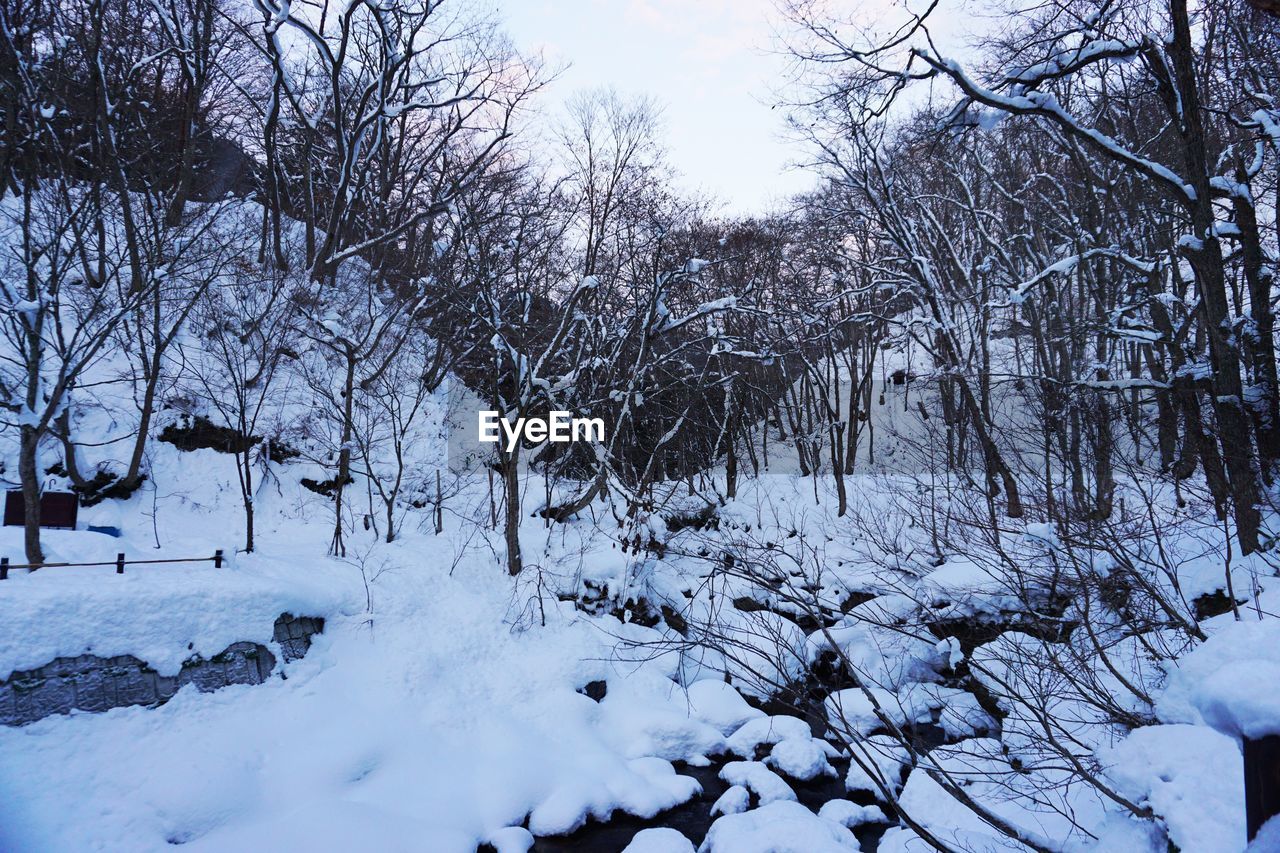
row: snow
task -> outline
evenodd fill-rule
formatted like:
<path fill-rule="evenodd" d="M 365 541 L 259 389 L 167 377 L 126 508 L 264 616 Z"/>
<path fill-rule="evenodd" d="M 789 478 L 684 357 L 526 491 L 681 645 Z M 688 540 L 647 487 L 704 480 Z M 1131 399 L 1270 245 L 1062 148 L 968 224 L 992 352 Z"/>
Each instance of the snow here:
<path fill-rule="evenodd" d="M 916 598 L 933 606 L 939 618 L 965 618 L 978 614 L 996 614 L 1015 610 L 1019 607 L 1014 590 L 1009 588 L 1009 581 L 988 567 L 963 558 L 954 558 L 924 577 L 917 586 Z M 1044 532 L 1033 529 L 1027 531 L 1035 542 L 1045 542 L 1044 537 L 1035 535 Z"/>
<path fill-rule="evenodd" d="M 731 753 L 720 775 L 731 786 L 711 808 L 717 820 L 703 851 L 856 849 L 846 828 L 884 819 L 883 810 L 835 799 L 816 815 L 798 804 L 791 783 L 830 774 L 834 749 L 797 716 L 765 714 L 743 699 L 753 692 L 738 669 L 709 657 L 698 663 L 618 647 L 620 637 L 651 645 L 670 635 L 544 598 L 546 625 L 529 625 L 528 587 L 507 582 L 484 543 L 409 529 L 402 542 L 349 562 L 317 557 L 328 527 L 262 502 L 288 540 L 257 555 L 239 555 L 227 569 L 47 570 L 0 585 L 0 649 L 29 666 L 92 644 L 175 666 L 194 648 L 216 651 L 243 638 L 269 641 L 273 618 L 283 611 L 325 616 L 328 623 L 307 657 L 286 667 L 289 679 L 201 694 L 186 689 L 163 707 L 73 715 L 0 732 L 0 780 L 25 780 L 9 794 L 0 848 L 160 850 L 175 838 L 196 850 L 358 846 L 361 838 L 376 849 L 472 850 L 480 842 L 522 851 L 534 834 L 566 833 L 620 811 L 651 817 L 698 794 L 698 782 L 677 772 L 672 761 L 700 764 Z M 1152 826 L 1121 817 L 1033 760 L 1029 777 L 1010 770 L 1009 755 L 1031 755 L 1033 718 L 1013 703 L 1003 733 L 970 692 L 941 679 L 960 659 L 957 644 L 912 636 L 902 628 L 922 614 L 918 591 L 949 595 L 978 613 L 1000 606 L 1001 586 L 975 563 L 955 558 L 854 609 L 830 629 L 799 638 L 797 659 L 813 659 L 820 648 L 840 648 L 869 687 L 833 692 L 827 711 L 849 721 L 847 789 L 885 796 L 863 764 L 933 830 L 974 849 L 1001 849 L 998 836 L 939 789 L 922 767 L 902 781 L 907 752 L 879 729 L 867 692 L 897 724 L 934 722 L 960 743 L 935 749 L 928 758 L 975 781 L 966 790 L 1031 833 L 1051 838 L 1072 836 L 1054 809 L 1074 810 L 1082 824 L 1120 850 L 1146 851 Z M 1230 616 L 1203 623 L 1211 638 L 1169 671 L 1145 666 L 1142 683 L 1155 684 L 1160 725 L 1121 734 L 1089 724 L 1078 733 L 1127 796 L 1151 805 L 1182 849 L 1199 849 L 1198 827 L 1213 813 L 1239 812 L 1239 750 L 1213 709 L 1230 685 L 1256 685 L 1278 661 L 1272 623 L 1232 622 Z M 555 531 L 561 546 L 582 555 L 579 576 L 596 578 L 616 595 L 640 593 L 694 609 L 680 564 L 630 561 L 567 528 Z M 123 539 L 51 532 L 48 546 L 66 560 L 117 545 L 142 553 L 148 531 L 129 511 L 105 508 L 96 519 L 123 525 Z M 234 524 L 235 505 L 205 501 L 166 511 L 173 527 L 204 531 Z M 974 665 L 1012 680 L 999 666 L 1011 653 L 1044 655 L 1039 640 L 1013 631 L 973 652 Z M 867 584 L 856 559 L 832 543 L 828 561 L 844 561 L 821 594 L 836 602 Z M 1039 813 L 1003 787 L 1043 780 L 1055 794 Z M 221 456 L 161 450 L 160 467 L 200 464 L 212 479 Z M 165 541 L 165 555 L 213 549 L 206 532 Z M 780 625 L 778 614 L 734 611 L 726 615 L 732 632 L 748 624 Z M 1220 570 L 1190 565 L 1187 592 L 1221 583 Z M 886 833 L 882 850 L 924 850 L 909 831 Z M 523 531 L 530 553 L 550 554 L 550 535 L 535 525 Z M 741 500 L 726 508 L 725 519 L 758 524 L 757 511 Z M 85 624 L 59 632 L 42 627 L 69 607 Z M 634 842 L 684 849 L 675 835 L 651 833 Z M 576 691 L 595 679 L 609 686 L 599 703 Z M 1256 715 L 1267 713 L 1267 690 L 1254 690 Z M 1129 666 L 1127 646 L 1113 648 L 1118 665 Z M 1195 791 L 1204 780 L 1216 780 L 1212 797 Z M 484 512 L 484 494 L 463 495 Z M 1043 552 L 1048 535 L 1027 543 Z M 1064 720 L 1081 709 L 1064 703 Z M 799 519 L 779 514 L 779 528 Z"/>
<path fill-rule="evenodd" d="M 892 691 L 908 683 L 938 680 L 938 670 L 947 666 L 951 655 L 940 651 L 936 640 L 930 641 L 896 628 L 898 618 L 918 612 L 919 605 L 906 595 L 886 595 L 856 606 L 837 625 L 809 637 L 808 653 L 811 660 L 816 658 L 820 650 L 836 645 L 862 684 Z"/>
<path fill-rule="evenodd" d="M 729 751 L 738 756 L 751 757 L 755 755 L 756 748 L 762 745 L 772 745 L 788 738 L 807 738 L 813 735 L 807 722 L 797 717 L 785 715 L 762 716 L 752 719 L 741 726 L 727 740 Z"/>
<path fill-rule="evenodd" d="M 880 718 L 881 714 L 896 725 L 904 725 L 909 721 L 894 693 L 880 688 L 850 688 L 834 692 L 824 702 L 829 725 L 847 739 L 854 740 L 886 727 Z"/>
<path fill-rule="evenodd" d="M 723 741 L 719 730 L 686 715 L 683 733 L 672 722 L 685 697 L 657 665 L 611 662 L 616 640 L 567 604 L 550 608 L 546 628 L 513 631 L 510 592 L 482 551 L 466 551 L 450 574 L 450 543 L 415 533 L 382 551 L 386 563 L 373 583 L 374 610 L 367 613 L 359 569 L 324 558 L 243 557 L 222 575 L 128 571 L 122 576 L 57 575 L 55 568 L 2 582 L 0 601 L 28 600 L 50 613 L 58 589 L 84 599 L 85 636 L 118 624 L 119 650 L 175 665 L 188 653 L 183 642 L 170 659 L 169 645 L 188 636 L 215 645 L 270 633 L 278 608 L 326 612 L 330 620 L 306 657 L 288 666 L 289 678 L 202 694 L 186 688 L 165 705 L 46 719 L 21 728 L 0 730 L 0 776 L 6 787 L 0 850 L 165 850 L 173 838 L 196 850 L 293 849 L 400 849 L 465 850 L 526 819 L 536 833 L 564 832 L 619 809 L 647 817 L 695 796 L 700 787 L 646 747 L 670 754 L 676 741 L 695 751 Z M 602 677 L 618 683 L 624 670 L 634 695 L 648 698 L 622 715 L 575 692 L 574 687 Z M 22 635 L 5 622 L 0 627 L 8 662 L 35 663 L 51 654 L 81 652 L 81 640 L 55 645 L 56 631 L 35 652 L 23 651 Z M 266 599 L 260 609 L 237 597 L 239 589 Z M 162 613 L 171 593 L 182 609 L 181 617 Z M 130 622 L 147 628 L 140 643 L 125 631 Z M 221 615 L 204 635 L 202 610 Z M 20 631 L 39 631 L 39 624 L 19 620 Z"/>
<path fill-rule="evenodd" d="M 694 853 L 694 845 L 682 833 L 670 828 L 658 827 L 645 829 L 636 834 L 622 853 Z"/>
<path fill-rule="evenodd" d="M 535 806 L 529 817 L 529 829 L 538 835 L 555 835 L 566 834 L 580 828 L 589 815 L 605 820 L 616 808 L 640 817 L 650 817 L 686 801 L 701 791 L 700 785 L 690 777 L 678 775 L 670 763 L 655 756 L 629 760 L 623 769 L 617 768 L 601 778 L 597 772 L 596 781 L 591 781 L 591 774 L 584 772 L 556 786 L 547 798 Z M 585 772 L 589 766 L 579 765 Z"/>
<path fill-rule="evenodd" d="M 650 755 L 698 764 L 706 764 L 708 756 L 721 754 L 727 750 L 725 739 L 716 727 L 690 716 L 691 709 L 684 706 L 677 691 L 673 696 L 647 697 L 624 682 L 615 682 L 615 686 L 600 704 L 600 722 L 623 753 L 635 757 Z"/>
<path fill-rule="evenodd" d="M 852 792 L 869 792 L 878 797 L 883 797 L 882 786 L 893 794 L 902 788 L 902 769 L 908 762 L 908 753 L 898 742 L 888 735 L 875 735 L 868 738 L 858 740 L 851 744 L 852 759 L 846 777 L 846 789 Z"/>
<path fill-rule="evenodd" d="M 359 572 L 349 566 L 300 555 L 296 558 L 313 564 L 307 572 L 294 571 L 288 558 L 242 555 L 218 570 L 207 564 L 129 566 L 118 576 L 113 567 L 52 567 L 28 574 L 13 572 L 0 593 L 0 681 L 17 671 L 41 666 L 56 658 L 92 654 L 104 657 L 134 654 L 164 675 L 175 675 L 194 653 L 209 658 L 239 640 L 271 645 L 274 621 L 282 614 L 330 617 L 357 613 L 364 604 Z M 214 547 L 157 550 L 97 533 L 50 531 L 44 535 L 50 561 L 91 562 L 119 550 L 140 560 L 212 554 Z M 0 547 L 10 553 L 20 549 L 21 528 L 0 528 Z"/>
<path fill-rule="evenodd" d="M 1238 745 L 1232 738 L 1202 726 L 1178 724 L 1149 726 L 1137 729 L 1102 756 L 1109 777 L 1113 779 L 1123 794 L 1139 804 L 1149 805 L 1165 821 L 1170 839 L 1179 849 L 1201 853 L 1238 853 L 1245 844 L 1243 777 L 1242 759 Z"/>
<path fill-rule="evenodd" d="M 1246 849 L 1246 853 L 1269 853 L 1280 849 L 1280 814 L 1268 820 L 1262 827 Z"/>
<path fill-rule="evenodd" d="M 912 722 L 921 723 L 932 722 L 936 711 L 938 724 L 951 739 L 958 739 L 997 731 L 997 723 L 979 703 L 976 696 L 964 690 L 932 683 L 909 684 L 898 691 L 897 700 L 903 711 L 903 716 Z"/>
<path fill-rule="evenodd" d="M 888 819 L 880 808 L 874 805 L 866 806 L 856 804 L 848 800 L 840 799 L 834 799 L 823 804 L 818 813 L 820 817 L 837 822 L 850 829 L 864 824 L 875 823 L 887 823 Z"/>
<path fill-rule="evenodd" d="M 784 800 L 793 801 L 797 798 L 791 787 L 779 776 L 767 767 L 764 763 L 756 761 L 732 761 L 722 767 L 719 774 L 720 778 L 731 785 L 744 787 L 756 795 L 761 805 Z"/>
<path fill-rule="evenodd" d="M 528 853 L 535 841 L 534 836 L 526 828 L 516 826 L 514 827 L 505 827 L 490 834 L 487 839 L 488 843 L 495 848 L 496 853 Z"/>
<path fill-rule="evenodd" d="M 1037 748 L 1035 709 L 1001 696 L 1002 727 L 955 674 L 965 657 L 955 637 L 940 640 L 919 626 L 932 619 L 1001 617 L 1016 603 L 1006 579 L 977 557 L 955 554 L 885 572 L 873 544 L 833 516 L 830 488 L 784 474 L 747 482 L 718 511 L 721 530 L 688 535 L 692 543 L 756 554 L 765 542 L 819 549 L 822 574 L 779 589 L 739 577 L 708 580 L 697 561 L 622 553 L 587 520 L 548 528 L 536 519 L 520 531 L 531 569 L 513 583 L 499 564 L 500 535 L 488 529 L 484 476 L 462 482 L 443 535 L 407 522 L 402 541 L 388 546 L 357 530 L 347 561 L 322 557 L 332 526 L 332 503 L 296 486 L 321 466 L 270 464 L 258 497 L 261 553 L 234 556 L 224 570 L 202 565 L 46 570 L 0 583 L 0 668 L 19 669 L 77 653 L 134 654 L 171 673 L 191 654 L 211 655 L 242 639 L 270 643 L 273 621 L 282 612 L 326 617 L 308 657 L 281 667 L 287 678 L 205 694 L 186 688 L 165 705 L 49 719 L 0 733 L 0 849 L 150 851 L 180 843 L 195 850 L 332 849 L 528 850 L 534 835 L 563 834 L 622 812 L 650 819 L 700 793 L 698 783 L 675 767 L 734 756 L 719 772 L 730 787 L 710 808 L 716 822 L 702 850 L 857 850 L 848 828 L 884 820 L 894 792 L 931 828 L 972 849 L 1001 849 L 1002 839 L 938 787 L 928 774 L 932 760 L 963 777 L 977 800 L 1036 836 L 1080 840 L 1060 817 L 1066 811 L 1114 849 L 1146 853 L 1160 833 L 1079 788 Z M 1050 691 L 1082 761 L 1103 761 L 1107 778 L 1156 812 L 1170 836 L 1197 848 L 1209 816 L 1240 810 L 1237 736 L 1266 730 L 1280 642 L 1270 622 L 1232 622 L 1230 615 L 1202 623 L 1211 638 L 1174 665 L 1146 662 L 1129 639 L 1110 646 L 1115 664 L 1154 694 L 1160 725 L 1129 732 L 1089 708 L 1070 688 L 1004 665 L 1066 649 L 1013 630 L 971 654 L 972 675 L 997 694 L 1000 680 L 1029 692 Z M 51 558 L 71 561 L 114 556 L 189 556 L 235 546 L 241 522 L 233 461 L 211 450 L 182 453 L 163 443 L 150 449 L 152 471 L 164 490 L 84 510 L 86 522 L 121 527 L 120 539 L 85 532 L 45 534 Z M 844 787 L 889 802 L 882 808 L 833 799 L 816 814 L 796 802 L 801 783 L 834 774 L 835 747 L 798 716 L 765 713 L 746 701 L 767 696 L 827 650 L 840 651 L 861 685 L 826 698 L 835 741 L 852 755 Z M 588 580 L 614 604 L 639 596 L 697 619 L 715 618 L 717 650 L 694 649 L 662 622 L 652 629 L 576 609 L 556 594 L 584 591 Z M 870 698 L 897 724 L 937 724 L 952 742 L 911 763 L 905 749 L 883 732 Z M 785 615 L 794 589 L 807 582 L 835 624 L 807 635 Z M 1222 567 L 1211 559 L 1187 559 L 1178 581 L 1188 598 L 1222 586 Z M 1007 546 L 1029 561 L 1061 547 L 1051 527 L 1031 524 Z M 849 491 L 875 511 L 899 483 L 866 476 Z M 688 850 L 692 844 L 675 832 L 638 833 L 632 848 Z M 443 447 L 424 438 L 413 447 L 424 479 L 441 463 Z M 882 850 L 926 850 L 910 831 L 892 827 Z M 1258 564 L 1236 560 L 1236 590 L 1249 589 Z M 742 595 L 771 609 L 747 612 L 726 605 Z M 593 680 L 608 684 L 599 703 L 578 692 Z M 0 530 L 6 553 L 18 553 L 20 530 Z M 1030 784 L 1050 791 L 1040 811 L 1029 805 Z M 877 596 L 842 613 L 850 592 Z M 531 474 L 526 488 L 539 502 L 543 484 Z M 671 537 L 656 512 L 646 529 Z M 1194 792 L 1202 780 L 1215 780 L 1211 796 Z"/>
<path fill-rule="evenodd" d="M 1103 814 L 1101 801 L 1076 791 L 1065 772 L 1048 772 L 1038 775 L 1041 786 L 1035 799 L 1009 797 L 1011 787 L 1026 783 L 1027 777 L 1011 767 L 998 739 L 977 738 L 934 749 L 928 756 L 928 765 L 912 770 L 900 796 L 900 807 L 917 816 L 924 827 L 944 841 L 960 849 L 989 851 L 1024 849 L 994 829 L 974 812 L 946 793 L 933 774 L 940 771 L 965 788 L 965 793 L 981 806 L 1017 828 L 1026 837 L 1039 840 L 1042 846 L 1059 849 L 1082 838 L 1074 820 L 1087 827 L 1100 820 Z"/>
<path fill-rule="evenodd" d="M 750 806 L 750 791 L 742 785 L 732 785 L 717 799 L 710 809 L 710 815 L 714 817 L 720 815 L 736 814 L 747 811 Z"/>
<path fill-rule="evenodd" d="M 922 839 L 912 830 L 901 827 L 891 827 L 881 838 L 876 853 L 928 853 L 937 849 Z"/>
<path fill-rule="evenodd" d="M 1280 733 L 1280 696 L 1273 686 L 1280 683 L 1280 621 L 1248 621 L 1228 623 L 1217 629 L 1207 641 L 1179 660 L 1157 702 L 1157 710 L 1162 720 L 1169 722 L 1186 722 L 1211 726 L 1234 737 L 1257 737 Z"/>
<path fill-rule="evenodd" d="M 838 822 L 817 816 L 798 803 L 779 800 L 752 811 L 720 817 L 712 826 L 698 851 L 702 853 L 845 853 L 861 849 L 850 831 Z"/>
<path fill-rule="evenodd" d="M 736 733 L 749 721 L 766 716 L 764 712 L 748 704 L 738 691 L 722 681 L 702 680 L 688 686 L 687 695 L 690 714 L 713 726 L 726 735 Z"/>
<path fill-rule="evenodd" d="M 774 746 L 765 763 L 774 769 L 791 778 L 803 781 L 808 781 L 821 776 L 835 776 L 835 771 L 828 762 L 828 756 L 835 754 L 836 750 L 825 742 L 811 737 L 783 739 Z"/>

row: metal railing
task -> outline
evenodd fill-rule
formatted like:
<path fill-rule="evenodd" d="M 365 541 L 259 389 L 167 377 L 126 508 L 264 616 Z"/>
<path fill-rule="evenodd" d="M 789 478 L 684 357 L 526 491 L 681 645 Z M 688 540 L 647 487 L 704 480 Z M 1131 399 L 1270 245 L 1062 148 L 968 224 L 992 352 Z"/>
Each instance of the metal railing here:
<path fill-rule="evenodd" d="M 7 579 L 9 569 L 40 569 L 64 567 L 80 567 L 115 566 L 117 574 L 123 574 L 126 565 L 165 564 L 204 562 L 212 562 L 215 568 L 222 568 L 224 560 L 224 553 L 222 549 L 217 549 L 212 557 L 192 558 L 126 560 L 124 553 L 118 553 L 114 561 L 72 563 L 73 562 L 50 562 L 31 564 L 11 564 L 9 557 L 0 557 L 0 580 Z"/>

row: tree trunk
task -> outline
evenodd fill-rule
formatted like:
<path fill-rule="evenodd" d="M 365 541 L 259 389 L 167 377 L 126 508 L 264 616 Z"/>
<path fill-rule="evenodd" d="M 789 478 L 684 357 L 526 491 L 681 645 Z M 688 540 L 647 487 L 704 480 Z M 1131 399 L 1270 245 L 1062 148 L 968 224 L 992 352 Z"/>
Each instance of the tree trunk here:
<path fill-rule="evenodd" d="M 521 520 L 521 502 L 518 463 L 520 448 L 519 443 L 511 452 L 503 456 L 502 471 L 505 493 L 505 528 L 504 535 L 507 559 L 507 568 L 510 576 L 519 575 L 523 567 L 519 536 Z"/>
<path fill-rule="evenodd" d="M 77 452 L 74 442 L 71 436 L 70 417 L 70 407 L 63 409 L 56 421 L 57 426 L 58 438 L 63 447 L 64 461 L 64 470 L 74 486 L 83 487 L 88 484 L 79 467 Z"/>
<path fill-rule="evenodd" d="M 1196 75 L 1194 49 L 1185 0 L 1169 0 L 1173 29 L 1170 50 L 1180 107 L 1184 153 L 1196 196 L 1190 210 L 1197 244 L 1184 250 L 1194 270 L 1200 291 L 1212 367 L 1212 393 L 1217 429 L 1231 491 L 1237 538 L 1245 556 L 1259 548 L 1259 486 L 1249 421 L 1245 409 L 1240 354 L 1231 324 L 1221 243 L 1214 232 L 1215 218 L 1209 160 Z"/>
<path fill-rule="evenodd" d="M 254 552 L 255 512 L 252 475 L 252 466 L 250 457 L 251 447 L 247 447 L 242 455 L 244 492 L 244 503 L 246 523 L 246 532 L 245 549 L 246 553 Z"/>
<path fill-rule="evenodd" d="M 848 506 L 847 493 L 845 478 L 845 466 L 843 440 L 843 432 L 844 424 L 837 423 L 833 425 L 830 435 L 831 443 L 832 472 L 835 481 L 838 501 L 838 509 L 837 516 L 842 517 L 846 514 Z"/>
<path fill-rule="evenodd" d="M 353 419 L 353 406 L 355 363 L 355 354 L 348 345 L 345 352 L 346 366 L 344 390 L 342 430 L 334 492 L 335 498 L 335 526 L 329 554 L 346 557 L 342 522 L 343 500 L 346 482 L 350 479 L 351 463 L 351 444 L 354 426 Z"/>
<path fill-rule="evenodd" d="M 24 543 L 27 562 L 33 565 L 42 564 L 45 559 L 41 545 L 40 536 L 41 508 L 40 503 L 41 487 L 38 457 L 39 432 L 33 426 L 25 424 L 20 427 L 19 470 L 24 508 Z"/>
<path fill-rule="evenodd" d="M 160 373 L 160 351 L 158 346 L 151 365 L 150 375 L 146 379 L 143 401 L 139 413 L 139 427 L 127 470 L 121 484 L 124 489 L 129 490 L 136 488 L 140 481 L 141 469 L 151 422 L 154 415 L 156 394 Z"/>
<path fill-rule="evenodd" d="M 1277 377 L 1276 354 L 1274 344 L 1274 315 L 1271 304 L 1274 273 L 1267 263 L 1262 247 L 1253 200 L 1242 198 L 1237 194 L 1233 196 L 1236 224 L 1240 231 L 1241 252 L 1246 279 L 1249 287 L 1250 316 L 1253 322 L 1251 333 L 1246 335 L 1253 372 L 1253 385 L 1248 404 L 1254 420 L 1262 473 L 1270 482 L 1275 466 L 1280 463 L 1280 389 Z M 1246 178 L 1241 167 L 1237 169 L 1237 180 L 1243 184 Z"/>

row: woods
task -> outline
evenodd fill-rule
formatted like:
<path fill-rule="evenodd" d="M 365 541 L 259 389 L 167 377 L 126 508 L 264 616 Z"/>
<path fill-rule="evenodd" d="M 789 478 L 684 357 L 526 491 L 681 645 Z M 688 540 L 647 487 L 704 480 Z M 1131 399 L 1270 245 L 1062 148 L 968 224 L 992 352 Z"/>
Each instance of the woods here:
<path fill-rule="evenodd" d="M 39 498 L 52 478 L 91 501 L 160 505 L 154 442 L 225 453 L 245 555 L 277 537 L 278 505 L 323 509 L 328 555 L 359 567 L 372 631 L 375 548 L 461 528 L 484 545 L 522 625 L 545 623 L 557 606 L 618 622 L 619 643 L 644 656 L 675 653 L 682 688 L 710 672 L 770 711 L 823 719 L 822 737 L 920 850 L 1017 849 L 1057 853 L 1112 837 L 1111 820 L 1163 834 L 1159 808 L 1108 774 L 1107 749 L 1162 720 L 1161 691 L 1182 659 L 1211 643 L 1210 619 L 1271 616 L 1263 596 L 1276 570 L 1280 414 L 1275 318 L 1280 196 L 1280 16 L 1259 0 L 1061 0 L 1010 7 L 979 44 L 956 45 L 936 2 L 878 13 L 808 0 L 780 5 L 795 78 L 780 87 L 797 155 L 814 187 L 758 213 L 730 212 L 680 177 L 658 101 L 605 88 L 578 93 L 558 112 L 543 105 L 558 68 L 512 43 L 497 20 L 467 3 L 184 0 L 0 0 L 0 413 L 0 430 L 14 442 L 27 564 L 44 564 Z M 496 441 L 472 458 L 430 456 L 476 421 L 450 422 L 457 398 L 514 424 L 559 413 L 604 424 L 602 438 L 583 442 Z M 940 797 L 974 823 L 958 830 L 932 810 Z M 487 502 L 479 516 L 449 505 L 472 490 Z"/>

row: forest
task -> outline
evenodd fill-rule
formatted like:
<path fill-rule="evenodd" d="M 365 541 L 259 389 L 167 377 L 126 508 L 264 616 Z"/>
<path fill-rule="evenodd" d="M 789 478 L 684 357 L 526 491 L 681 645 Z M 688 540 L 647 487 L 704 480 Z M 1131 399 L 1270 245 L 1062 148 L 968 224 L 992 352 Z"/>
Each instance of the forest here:
<path fill-rule="evenodd" d="M 950 0 L 897 4 L 881 13 L 838 1 L 780 0 L 778 44 L 792 75 L 774 94 L 812 188 L 748 216 L 688 187 L 668 149 L 660 96 L 594 88 L 550 106 L 561 68 L 508 37 L 499 14 L 459 0 L 0 0 L 0 472 L 12 497 L 0 548 L 15 567 L 0 592 L 0 714 L 22 717 L 23 673 L 79 654 L 212 653 L 258 630 L 282 613 L 327 618 L 324 640 L 265 687 L 179 693 L 164 706 L 61 715 L 0 731 L 0 799 L 18 803 L 0 850 L 304 849 L 822 853 L 826 851 L 1280 851 L 1280 785 L 1245 809 L 1250 762 L 1280 760 L 1280 396 L 1275 333 L 1280 219 L 1280 8 L 1269 0 L 1056 0 L 978 4 L 997 21 L 961 52 L 943 46 L 935 22 Z M 604 424 L 595 441 L 476 443 L 477 409 L 517 422 L 557 414 Z M 367 752 L 368 776 L 248 806 L 229 791 L 267 791 L 292 768 L 219 763 L 273 747 L 316 778 L 346 777 Z M 236 554 L 229 568 L 129 570 L 126 582 L 62 564 L 145 552 L 184 558 L 208 545 Z M 72 492 L 83 518 L 122 539 L 41 524 L 48 491 Z M 252 719 L 301 721 L 283 745 L 247 736 Z M 334 746 L 338 717 L 370 723 L 355 747 Z M 453 749 L 481 768 L 449 794 Z M 52 805 L 87 777 L 81 804 L 56 821 Z M 481 705 L 502 722 L 472 739 L 469 718 Z M 608 833 L 622 814 L 645 823 L 620 842 Z M 698 810 L 697 830 L 670 817 Z"/>

